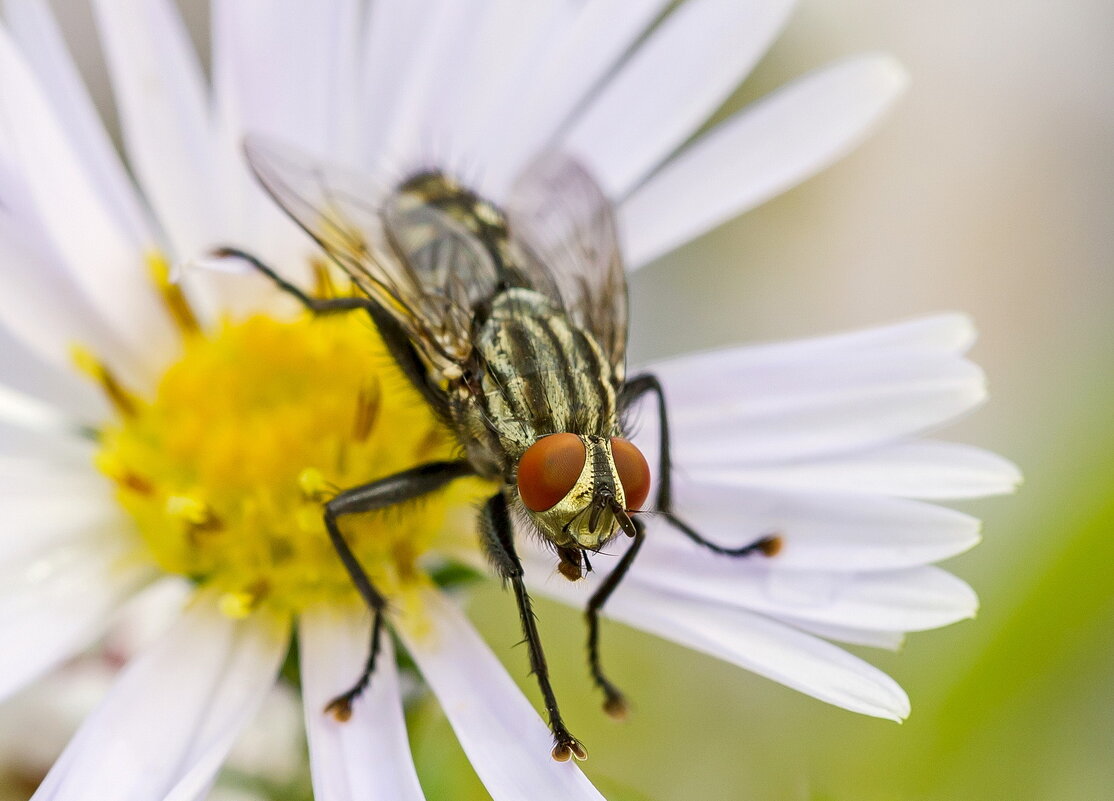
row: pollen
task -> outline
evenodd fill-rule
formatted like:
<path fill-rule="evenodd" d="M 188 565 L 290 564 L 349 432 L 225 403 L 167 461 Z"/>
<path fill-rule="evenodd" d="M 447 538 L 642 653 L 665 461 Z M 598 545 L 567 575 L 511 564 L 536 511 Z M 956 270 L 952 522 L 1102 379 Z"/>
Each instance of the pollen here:
<path fill-rule="evenodd" d="M 241 618 L 263 604 L 293 613 L 315 603 L 355 600 L 352 584 L 329 540 L 322 518 L 323 504 L 339 492 L 433 460 L 454 458 L 454 440 L 398 369 L 366 316 L 354 314 L 281 320 L 262 315 L 219 324 L 214 330 L 183 337 L 182 355 L 166 369 L 150 397 L 123 388 L 109 370 L 83 352 L 80 367 L 100 384 L 113 402 L 116 418 L 101 428 L 97 467 L 114 481 L 116 497 L 136 522 L 143 543 L 161 569 L 218 590 L 225 615 Z M 372 582 L 394 602 L 417 595 L 425 579 L 422 562 L 445 533 L 446 513 L 462 492 L 452 488 L 398 508 L 341 518 L 341 528 Z"/>

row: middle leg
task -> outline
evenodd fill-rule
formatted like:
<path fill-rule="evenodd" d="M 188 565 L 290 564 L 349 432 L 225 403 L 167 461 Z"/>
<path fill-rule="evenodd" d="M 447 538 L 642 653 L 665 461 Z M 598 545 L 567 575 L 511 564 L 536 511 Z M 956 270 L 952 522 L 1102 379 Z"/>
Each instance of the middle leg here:
<path fill-rule="evenodd" d="M 481 527 L 485 548 L 491 562 L 505 582 L 510 582 L 514 592 L 520 615 L 525 641 L 528 647 L 532 672 L 536 676 L 543 698 L 555 744 L 551 753 L 555 760 L 564 762 L 573 757 L 581 761 L 587 758 L 587 750 L 569 731 L 564 723 L 549 678 L 549 672 L 530 599 L 524 583 L 524 572 L 513 542 L 513 530 L 505 496 L 500 491 L 486 503 L 481 514 Z"/>

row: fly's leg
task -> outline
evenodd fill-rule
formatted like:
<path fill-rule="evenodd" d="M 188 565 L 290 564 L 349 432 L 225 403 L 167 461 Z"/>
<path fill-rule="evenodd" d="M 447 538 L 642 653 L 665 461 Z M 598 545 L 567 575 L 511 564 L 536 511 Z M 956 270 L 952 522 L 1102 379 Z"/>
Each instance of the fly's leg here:
<path fill-rule="evenodd" d="M 380 647 L 380 636 L 387 604 L 385 599 L 374 586 L 352 551 L 338 525 L 338 518 L 347 515 L 373 511 L 414 499 L 439 489 L 455 479 L 474 474 L 472 467 L 465 461 L 443 462 L 422 465 L 340 493 L 325 505 L 324 520 L 331 541 L 359 594 L 374 615 L 369 653 L 364 669 L 355 684 L 328 704 L 324 710 L 343 722 L 350 717 L 352 703 L 366 688 L 374 670 Z"/>
<path fill-rule="evenodd" d="M 525 639 L 528 649 L 532 673 L 536 676 L 543 698 L 555 744 L 551 754 L 555 760 L 564 762 L 573 757 L 581 761 L 587 758 L 587 750 L 568 730 L 564 723 L 550 682 L 548 668 L 530 599 L 523 580 L 523 569 L 514 547 L 512 526 L 505 496 L 501 491 L 486 503 L 481 513 L 481 531 L 486 552 L 494 567 L 505 582 L 510 582 L 516 598 Z"/>
<path fill-rule="evenodd" d="M 653 392 L 657 399 L 660 433 L 659 483 L 656 498 L 656 509 L 668 522 L 696 543 L 718 554 L 740 557 L 759 552 L 771 555 L 777 552 L 780 542 L 778 536 L 767 536 L 740 548 L 727 548 L 707 540 L 672 512 L 671 465 L 668 423 L 663 390 L 657 378 L 651 374 L 642 374 L 632 378 L 623 385 L 620 407 L 625 408 L 647 393 Z M 593 679 L 605 696 L 604 709 L 612 717 L 623 718 L 629 708 L 624 696 L 602 671 L 599 650 L 599 613 L 626 574 L 641 548 L 645 538 L 644 525 L 638 518 L 632 520 L 636 528 L 634 540 L 615 567 L 590 598 L 586 611 L 588 630 L 588 654 L 590 671 Z"/>
<path fill-rule="evenodd" d="M 365 297 L 315 298 L 278 274 L 275 270 L 248 252 L 232 247 L 220 247 L 209 254 L 215 258 L 230 258 L 242 260 L 271 280 L 278 288 L 294 297 L 308 310 L 316 314 L 327 314 L 362 309 L 369 310 L 372 306 L 379 308 L 371 300 Z"/>
<path fill-rule="evenodd" d="M 446 419 L 449 413 L 447 402 L 443 392 L 429 380 L 425 366 L 406 333 L 395 318 L 378 303 L 369 297 L 359 296 L 331 298 L 315 298 L 281 276 L 276 271 L 248 252 L 232 247 L 220 247 L 209 254 L 215 258 L 231 258 L 244 261 L 272 281 L 278 288 L 294 297 L 309 311 L 316 315 L 336 314 L 356 310 L 362 310 L 368 313 L 395 361 L 410 381 L 442 419 Z"/>
<path fill-rule="evenodd" d="M 663 389 L 656 376 L 646 373 L 631 378 L 623 386 L 620 405 L 625 408 L 647 393 L 656 395 L 660 438 L 659 480 L 655 503 L 656 509 L 671 525 L 695 543 L 715 553 L 727 556 L 744 557 L 758 552 L 771 557 L 780 550 L 781 540 L 779 535 L 767 535 L 749 544 L 734 548 L 722 546 L 703 537 L 674 513 L 672 504 L 670 440 L 666 406 Z"/>
<path fill-rule="evenodd" d="M 604 709 L 607 714 L 616 719 L 624 719 L 629 708 L 623 693 L 604 675 L 600 662 L 599 647 L 599 612 L 624 577 L 641 548 L 645 538 L 645 529 L 641 520 L 633 519 L 636 532 L 633 541 L 614 568 L 596 590 L 590 598 L 585 612 L 588 626 L 588 647 L 589 665 L 592 678 L 605 695 Z"/>

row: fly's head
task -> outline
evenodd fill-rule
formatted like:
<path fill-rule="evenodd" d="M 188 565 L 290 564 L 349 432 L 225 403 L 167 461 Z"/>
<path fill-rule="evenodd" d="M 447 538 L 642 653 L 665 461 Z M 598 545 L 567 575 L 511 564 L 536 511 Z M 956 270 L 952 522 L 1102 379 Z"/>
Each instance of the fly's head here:
<path fill-rule="evenodd" d="M 540 438 L 526 450 L 518 464 L 517 490 L 525 508 L 544 536 L 560 549 L 598 550 L 620 529 L 632 537 L 636 533 L 629 513 L 639 510 L 646 499 L 650 486 L 650 473 L 646 460 L 636 446 L 624 439 L 557 433 Z"/>

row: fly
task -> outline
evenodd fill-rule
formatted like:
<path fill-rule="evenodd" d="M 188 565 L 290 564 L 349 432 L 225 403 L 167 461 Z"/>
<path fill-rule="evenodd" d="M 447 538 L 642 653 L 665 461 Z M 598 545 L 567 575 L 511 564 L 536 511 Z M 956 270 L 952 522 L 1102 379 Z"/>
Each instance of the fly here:
<path fill-rule="evenodd" d="M 776 549 L 777 538 L 767 537 L 740 548 L 724 548 L 705 539 L 673 513 L 666 403 L 661 383 L 650 373 L 626 377 L 627 290 L 611 203 L 585 169 L 573 159 L 556 153 L 539 159 L 520 176 L 502 209 L 439 170 L 421 172 L 402 181 L 380 201 L 370 179 L 315 162 L 274 143 L 251 139 L 245 146 L 248 163 L 268 193 L 350 277 L 359 295 L 327 299 L 312 297 L 249 254 L 229 247 L 214 255 L 244 259 L 317 315 L 361 310 L 370 315 L 394 359 L 416 389 L 454 433 L 465 458 L 425 464 L 340 493 L 323 506 L 329 537 L 360 595 L 373 612 L 372 638 L 365 670 L 354 685 L 331 702 L 326 710 L 343 720 L 371 678 L 379 650 L 386 603 L 353 554 L 337 521 L 345 516 L 385 508 L 435 491 L 462 477 L 481 476 L 502 486 L 481 508 L 478 527 L 489 562 L 515 595 L 532 669 L 537 678 L 555 742 L 552 754 L 558 761 L 587 758 L 585 747 L 569 732 L 558 707 L 514 541 L 512 517 L 532 526 L 555 551 L 559 573 L 575 581 L 591 569 L 587 554 L 599 552 L 620 530 L 633 541 L 586 604 L 589 668 L 609 714 L 620 716 L 627 710 L 624 696 L 602 671 L 599 649 L 599 613 L 637 556 L 646 536 L 639 517 L 651 487 L 648 462 L 624 431 L 624 414 L 645 395 L 654 396 L 661 434 L 659 480 L 653 510 L 691 540 L 723 555 L 740 556 Z"/>

